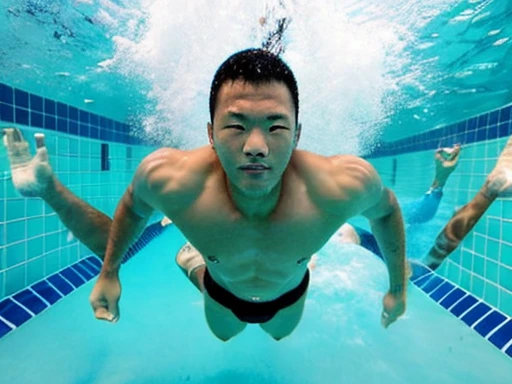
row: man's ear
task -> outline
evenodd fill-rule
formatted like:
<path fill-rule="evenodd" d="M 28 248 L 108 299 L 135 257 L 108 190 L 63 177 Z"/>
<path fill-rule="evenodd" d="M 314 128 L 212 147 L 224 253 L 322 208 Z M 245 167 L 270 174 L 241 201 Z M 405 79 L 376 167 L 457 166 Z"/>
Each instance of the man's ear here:
<path fill-rule="evenodd" d="M 213 149 L 214 147 L 213 131 L 213 127 L 212 123 L 208 122 L 207 127 L 208 137 L 210 145 L 211 145 Z"/>
<path fill-rule="evenodd" d="M 299 123 L 296 128 L 294 140 L 294 147 L 297 147 L 300 137 L 301 133 L 302 125 Z"/>

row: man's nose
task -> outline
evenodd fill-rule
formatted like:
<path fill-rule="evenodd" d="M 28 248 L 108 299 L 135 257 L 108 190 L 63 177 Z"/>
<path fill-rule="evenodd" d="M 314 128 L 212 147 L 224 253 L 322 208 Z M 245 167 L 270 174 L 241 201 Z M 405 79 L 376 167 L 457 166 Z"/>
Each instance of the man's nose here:
<path fill-rule="evenodd" d="M 260 129 L 253 129 L 249 135 L 245 143 L 243 150 L 244 154 L 248 157 L 267 157 L 269 151 L 268 146 L 266 142 L 265 136 Z"/>

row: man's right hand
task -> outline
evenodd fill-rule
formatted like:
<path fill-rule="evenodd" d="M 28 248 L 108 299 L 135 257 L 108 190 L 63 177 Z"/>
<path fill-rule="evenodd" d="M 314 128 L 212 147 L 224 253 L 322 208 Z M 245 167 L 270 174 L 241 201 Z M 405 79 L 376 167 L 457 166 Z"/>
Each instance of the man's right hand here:
<path fill-rule="evenodd" d="M 117 273 L 110 274 L 110 276 L 101 273 L 92 291 L 89 299 L 94 312 L 94 314 L 97 319 L 104 320 L 115 323 L 119 320 L 120 316 L 119 305 L 119 301 L 121 293 L 121 287 L 119 278 Z"/>
<path fill-rule="evenodd" d="M 36 145 L 36 154 L 32 159 L 29 149 L 29 145 L 18 128 L 5 128 L 3 142 L 6 147 L 11 169 L 12 181 L 15 187 L 23 196 L 30 197 L 44 197 L 48 190 L 53 184 L 54 176 L 53 171 L 49 163 L 48 152 L 44 142 L 44 134 L 40 133 L 35 133 Z"/>

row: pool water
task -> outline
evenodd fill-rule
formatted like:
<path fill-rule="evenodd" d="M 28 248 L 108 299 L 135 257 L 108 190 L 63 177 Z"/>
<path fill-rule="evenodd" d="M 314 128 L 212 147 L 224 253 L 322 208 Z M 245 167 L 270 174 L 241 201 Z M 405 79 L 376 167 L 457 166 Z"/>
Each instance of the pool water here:
<path fill-rule="evenodd" d="M 381 299 L 387 288 L 386 270 L 382 261 L 363 248 L 353 245 L 338 245 L 333 239 L 319 252 L 317 265 L 312 274 L 310 289 L 302 322 L 291 336 L 276 343 L 257 326 L 249 326 L 237 337 L 227 342 L 221 342 L 209 331 L 204 318 L 201 296 L 175 265 L 174 256 L 186 240 L 174 226 L 170 226 L 122 268 L 121 318 L 117 325 L 94 320 L 88 301 L 93 280 L 19 329 L 3 338 L 0 347 L 0 383 L 104 384 L 141 383 L 256 383 L 260 384 L 273 383 L 437 383 L 451 384 L 509 383 L 512 376 L 512 365 L 509 358 L 429 298 L 414 286 L 410 285 L 407 314 L 387 330 L 380 326 Z"/>

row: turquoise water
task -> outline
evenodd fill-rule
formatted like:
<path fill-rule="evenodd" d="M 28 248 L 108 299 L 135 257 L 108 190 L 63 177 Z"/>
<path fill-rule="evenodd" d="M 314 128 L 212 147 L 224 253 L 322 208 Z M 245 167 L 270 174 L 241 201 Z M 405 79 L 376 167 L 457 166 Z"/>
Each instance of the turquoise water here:
<path fill-rule="evenodd" d="M 292 21 L 284 39 L 287 49 L 284 56 L 296 73 L 301 91 L 303 133 L 301 147 L 327 154 L 344 152 L 361 153 L 379 137 L 389 140 L 408 136 L 496 108 L 512 101 L 512 94 L 509 86 L 512 6 L 509 0 L 432 0 L 428 2 L 417 0 L 380 1 L 376 0 L 324 0 L 319 3 L 304 0 L 214 1 L 189 1 L 185 8 L 180 2 L 163 0 L 82 0 L 71 2 L 63 0 L 4 0 L 0 12 L 0 79 L 10 85 L 123 121 L 131 117 L 143 123 L 144 135 L 158 138 L 162 142 L 191 148 L 206 143 L 205 125 L 208 119 L 207 108 L 208 89 L 215 69 L 228 55 L 239 49 L 260 45 L 267 29 L 259 28 L 258 19 L 273 9 L 275 15 L 290 17 Z M 320 124 L 324 135 L 316 134 Z"/>
<path fill-rule="evenodd" d="M 185 240 L 175 228 L 169 228 L 123 267 L 121 274 L 123 290 L 121 302 L 121 319 L 117 325 L 96 321 L 88 304 L 88 296 L 92 288 L 92 281 L 26 325 L 1 340 L 0 381 L 4 383 L 92 384 L 97 383 L 217 383 L 222 384 L 249 383 L 334 383 L 435 383 L 452 384 L 509 383 L 512 372 L 510 359 L 435 303 L 415 287 L 410 285 L 408 310 L 405 317 L 385 331 L 379 324 L 382 296 L 386 289 L 386 276 L 384 264 L 372 254 L 359 247 L 351 245 L 340 246 L 332 242 L 320 251 L 317 266 L 313 272 L 308 300 L 301 324 L 289 338 L 276 343 L 256 326 L 249 326 L 241 335 L 226 343 L 220 342 L 208 331 L 202 308 L 202 298 L 174 264 L 174 256 Z"/>
<path fill-rule="evenodd" d="M 295 71 L 300 85 L 303 132 L 300 147 L 324 154 L 361 153 L 379 139 L 394 140 L 488 111 L 512 101 L 510 82 L 512 6 L 509 0 L 401 0 L 388 3 L 376 0 L 274 1 L 191 1 L 186 4 L 164 0 L 53 0 L 5 0 L 0 8 L 0 82 L 122 121 L 135 121 L 141 136 L 156 138 L 162 143 L 188 148 L 206 143 L 207 99 L 211 76 L 220 62 L 235 50 L 259 44 L 265 31 L 258 27 L 257 19 L 269 9 L 293 18 L 285 40 L 287 47 L 284 57 Z M 255 325 L 227 344 L 218 341 L 208 330 L 202 311 L 202 299 L 174 265 L 173 256 L 184 240 L 173 227 L 123 268 L 122 320 L 114 326 L 94 320 L 88 302 L 92 282 L 0 340 L 0 383 L 351 383 L 510 383 L 512 364 L 507 356 L 411 285 L 407 315 L 387 331 L 379 323 L 382 297 L 386 289 L 386 270 L 380 259 L 357 247 L 328 244 L 320 253 L 302 323 L 291 337 L 276 343 Z M 38 199 L 22 199 L 11 186 L 4 152 L 0 156 L 0 298 L 7 296 L 91 253 L 70 236 L 53 212 Z M 512 199 L 499 199 L 438 272 L 506 314 L 512 315 L 512 247 L 511 229 Z M 51 162 L 61 181 L 89 203 L 111 214 L 139 161 L 151 148 L 110 143 L 111 171 L 100 171 L 100 140 L 46 131 Z M 505 139 L 498 139 L 465 146 L 458 169 L 449 180 L 439 214 L 428 224 L 408 229 L 408 257 L 421 258 L 454 210 L 471 199 L 494 164 Z M 372 160 L 386 184 L 395 190 L 402 203 L 422 196 L 434 176 L 432 153 L 428 151 Z M 398 161 L 396 176 L 391 170 L 394 159 Z M 23 127 L 27 137 L 35 131 Z"/>

